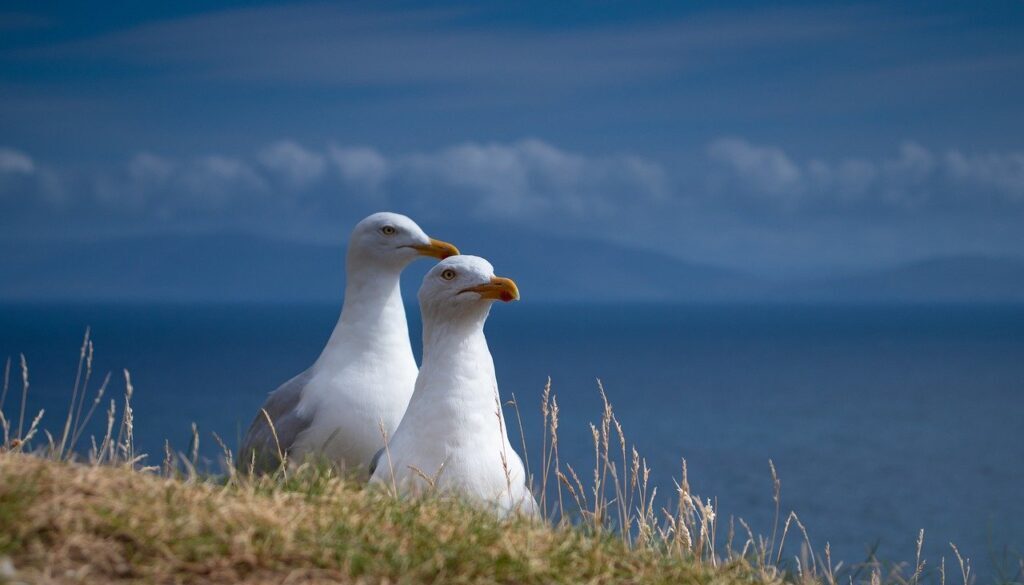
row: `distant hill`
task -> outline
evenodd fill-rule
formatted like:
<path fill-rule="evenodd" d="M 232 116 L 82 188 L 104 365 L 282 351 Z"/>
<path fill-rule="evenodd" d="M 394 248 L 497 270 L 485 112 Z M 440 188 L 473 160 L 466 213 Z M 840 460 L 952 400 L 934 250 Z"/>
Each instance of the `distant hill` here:
<path fill-rule="evenodd" d="M 264 301 L 339 301 L 344 287 L 344 250 L 342 245 L 319 245 L 238 234 L 225 235 L 145 236 L 97 241 L 48 243 L 0 254 L 0 299 L 51 301 L 59 300 Z M 544 301 L 612 301 L 621 300 L 660 301 L 735 298 L 749 291 L 750 278 L 719 268 L 683 262 L 668 256 L 595 241 L 554 238 L 495 226 L 455 237 L 440 229 L 437 234 L 452 238 L 464 252 L 484 255 L 495 265 L 497 273 L 515 278 L 525 299 Z M 430 262 L 416 262 L 402 281 L 410 300 Z"/>
<path fill-rule="evenodd" d="M 599 241 L 556 237 L 490 225 L 473 231 L 437 229 L 437 236 L 452 239 L 466 253 L 484 255 L 495 265 L 498 274 L 511 276 L 519 283 L 524 300 L 547 302 L 690 301 L 797 302 L 1024 302 L 1024 259 L 971 256 L 936 258 L 885 269 L 840 277 L 777 284 L 715 266 L 687 262 L 662 254 Z M 86 242 L 57 242 L 0 253 L 0 300 L 71 301 L 129 300 L 134 301 L 309 302 L 340 302 L 344 284 L 344 250 L 341 241 L 334 245 L 319 245 L 242 234 L 181 236 L 155 235 Z M 408 299 L 413 300 L 418 283 L 432 262 L 420 261 L 413 265 L 402 280 Z"/>
<path fill-rule="evenodd" d="M 665 254 L 594 240 L 563 238 L 537 233 L 524 233 L 520 230 L 503 232 L 494 228 L 472 232 L 459 231 L 455 241 L 463 253 L 484 256 L 494 265 L 497 273 L 515 277 L 525 299 L 572 301 L 605 301 L 630 300 L 651 301 L 732 300 L 748 295 L 751 286 L 760 286 L 757 280 L 748 275 L 711 265 L 683 261 Z M 445 237 L 448 232 L 439 229 L 437 233 Z"/>
<path fill-rule="evenodd" d="M 935 257 L 895 267 L 837 278 L 812 281 L 787 286 L 773 292 L 771 296 L 793 300 L 822 300 L 846 302 L 1024 302 L 1024 259 L 1018 258 L 978 256 Z"/>
<path fill-rule="evenodd" d="M 329 291 L 341 291 L 343 258 L 338 248 L 286 242 L 241 235 L 223 236 L 151 236 L 111 239 L 94 242 L 60 242 L 31 247 L 0 258 L 0 296 L 10 299 L 49 300 L 246 300 L 253 301 L 274 299 L 307 300 L 327 298 Z"/>

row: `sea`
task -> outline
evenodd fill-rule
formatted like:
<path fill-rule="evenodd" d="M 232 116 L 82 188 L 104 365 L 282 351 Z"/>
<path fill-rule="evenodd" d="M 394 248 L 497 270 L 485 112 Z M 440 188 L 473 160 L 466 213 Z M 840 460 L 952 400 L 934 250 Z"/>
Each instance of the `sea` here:
<path fill-rule="evenodd" d="M 770 536 L 775 519 L 771 460 L 781 482 L 781 521 L 794 510 L 817 553 L 829 544 L 833 562 L 860 563 L 872 556 L 884 561 L 913 563 L 919 530 L 924 530 L 923 555 L 932 569 L 945 557 L 947 571 L 959 572 L 950 543 L 955 543 L 983 581 L 1017 576 L 1024 547 L 1024 306 L 966 305 L 530 305 L 526 302 L 495 306 L 486 327 L 504 401 L 517 400 L 531 470 L 539 471 L 543 431 L 540 404 L 547 380 L 560 405 L 560 455 L 587 480 L 595 463 L 590 427 L 601 415 L 600 380 L 629 441 L 650 465 L 659 505 L 668 505 L 685 458 L 691 491 L 712 502 L 718 517 L 717 543 L 723 547 L 733 518 L 736 548 L 746 539 L 736 519 L 743 518 L 755 532 Z M 312 363 L 332 330 L 340 307 L 334 304 L 273 305 L 187 304 L 0 304 L 0 360 L 12 357 L 11 385 L 3 409 L 8 418 L 18 415 L 21 392 L 20 354 L 29 364 L 28 417 L 45 408 L 43 426 L 57 432 L 66 418 L 84 331 L 89 326 L 95 350 L 90 394 L 108 371 L 112 377 L 107 397 L 122 398 L 125 369 L 131 375 L 137 449 L 158 465 L 166 441 L 178 451 L 189 451 L 193 422 L 199 430 L 201 456 L 216 468 L 219 450 L 213 432 L 234 447 L 268 392 Z M 792 526 L 783 557 L 792 558 L 804 537 Z M 420 350 L 418 310 L 408 308 L 415 352 Z M 515 411 L 505 410 L 513 445 L 521 442 Z M 103 415 L 98 414 L 88 430 L 100 434 Z"/>

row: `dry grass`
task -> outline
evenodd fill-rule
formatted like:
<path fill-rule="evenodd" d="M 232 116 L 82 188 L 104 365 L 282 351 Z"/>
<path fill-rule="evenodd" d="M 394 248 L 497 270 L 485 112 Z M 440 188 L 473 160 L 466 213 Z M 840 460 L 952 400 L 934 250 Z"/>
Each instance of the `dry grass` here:
<path fill-rule="evenodd" d="M 460 582 L 465 583 L 764 583 L 744 562 L 716 568 L 649 551 L 630 550 L 616 538 L 589 537 L 574 529 L 556 529 L 520 520 L 501 522 L 489 514 L 446 499 L 399 501 L 382 492 L 361 489 L 312 467 L 284 481 L 273 478 L 224 486 L 171 479 L 129 468 L 62 463 L 17 453 L 0 453 L 0 556 L 10 555 L 20 580 L 43 583 L 106 583 L 116 580 L 164 583 Z"/>

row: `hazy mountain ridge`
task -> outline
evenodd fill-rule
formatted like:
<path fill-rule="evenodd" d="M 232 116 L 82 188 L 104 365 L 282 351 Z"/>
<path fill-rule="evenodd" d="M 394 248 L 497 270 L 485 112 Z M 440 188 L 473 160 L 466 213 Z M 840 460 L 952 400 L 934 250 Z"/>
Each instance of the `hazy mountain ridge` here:
<path fill-rule="evenodd" d="M 805 282 L 801 286 L 787 286 L 784 295 L 794 300 L 812 300 L 823 299 L 852 302 L 896 301 L 903 302 L 1024 302 L 1024 258 L 969 255 L 931 258 L 908 263 L 899 266 L 842 277 Z"/>
<path fill-rule="evenodd" d="M 895 267 L 836 278 L 774 283 L 716 266 L 687 262 L 665 255 L 605 242 L 557 237 L 493 227 L 455 236 L 439 229 L 439 237 L 451 237 L 465 253 L 486 255 L 499 273 L 517 280 L 525 300 L 591 302 L 645 301 L 840 302 L 1024 302 L 1024 259 L 969 256 L 934 258 Z M 341 242 L 332 245 L 295 242 L 242 234 L 178 236 L 156 235 L 83 242 L 48 243 L 0 253 L 0 299 L 26 301 L 149 301 L 294 302 L 340 300 L 344 285 L 344 249 Z M 420 260 L 403 277 L 403 286 L 410 300 L 430 262 Z"/>
<path fill-rule="evenodd" d="M 0 298 L 9 300 L 314 301 L 339 301 L 344 287 L 344 245 L 331 245 L 295 242 L 241 234 L 222 235 L 144 236 L 85 243 L 51 243 L 0 254 Z M 485 255 L 494 264 L 497 273 L 515 278 L 525 298 L 548 301 L 685 300 L 714 297 L 729 298 L 744 288 L 750 279 L 720 268 L 682 262 L 666 256 L 600 242 L 554 238 L 494 228 L 462 235 L 456 240 L 463 252 Z M 414 263 L 403 277 L 403 288 L 412 299 L 419 282 L 432 263 L 425 260 Z"/>

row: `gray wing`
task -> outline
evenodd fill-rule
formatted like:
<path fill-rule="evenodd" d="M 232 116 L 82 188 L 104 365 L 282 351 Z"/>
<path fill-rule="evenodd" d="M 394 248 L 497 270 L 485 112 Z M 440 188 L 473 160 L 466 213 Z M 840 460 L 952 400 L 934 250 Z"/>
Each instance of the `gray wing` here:
<path fill-rule="evenodd" d="M 375 453 L 370 462 L 368 470 L 369 477 L 372 478 L 382 456 L 384 455 L 386 447 L 383 447 Z"/>
<path fill-rule="evenodd" d="M 273 430 L 267 422 L 267 418 L 261 410 L 257 413 L 247 432 L 240 451 L 237 465 L 240 470 L 258 473 L 269 473 L 278 469 L 281 462 L 279 454 L 288 454 L 297 436 L 311 424 L 313 417 L 297 414 L 296 408 L 301 398 L 303 390 L 312 377 L 311 370 L 307 370 L 282 385 L 270 395 L 262 407 L 273 423 Z"/>

